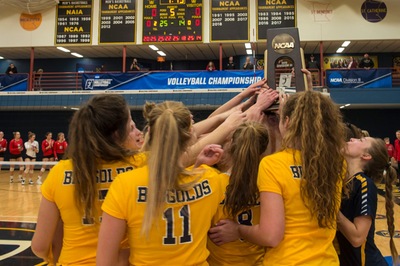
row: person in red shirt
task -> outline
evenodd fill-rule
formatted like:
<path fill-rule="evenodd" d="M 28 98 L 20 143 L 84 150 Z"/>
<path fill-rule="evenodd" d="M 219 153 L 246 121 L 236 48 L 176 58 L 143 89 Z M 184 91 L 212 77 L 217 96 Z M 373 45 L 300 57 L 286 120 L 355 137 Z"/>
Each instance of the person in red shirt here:
<path fill-rule="evenodd" d="M 7 149 L 7 141 L 8 140 L 4 139 L 4 134 L 1 130 L 0 133 L 0 161 L 4 161 L 4 156 L 5 152 Z M 0 170 L 1 172 L 2 165 L 0 165 Z"/>
<path fill-rule="evenodd" d="M 10 159 L 11 162 L 19 161 L 23 162 L 22 153 L 23 149 L 24 151 L 24 145 L 23 141 L 20 137 L 20 132 L 16 131 L 18 132 L 13 132 L 14 137 L 15 138 L 11 140 L 9 145 Z M 25 182 L 22 177 L 24 169 L 24 165 L 20 165 L 19 168 L 19 180 L 21 180 L 21 184 L 24 184 Z M 10 165 L 10 183 L 13 183 L 14 171 L 14 165 Z"/>
<path fill-rule="evenodd" d="M 57 161 L 63 159 L 63 156 L 68 145 L 68 144 L 65 139 L 65 136 L 63 132 L 59 132 L 57 136 L 57 141 L 55 141 L 54 146 L 54 152 L 55 160 Z"/>
<path fill-rule="evenodd" d="M 212 71 L 216 70 L 214 63 L 211 61 L 210 60 L 206 68 L 207 71 Z"/>
<path fill-rule="evenodd" d="M 398 166 L 397 164 L 398 177 L 400 177 L 400 130 L 397 130 L 396 133 L 396 138 L 394 142 L 394 160 L 397 161 Z"/>
<path fill-rule="evenodd" d="M 45 162 L 51 161 L 52 163 L 55 159 L 54 150 L 54 145 L 55 141 L 52 138 L 52 132 L 47 132 L 45 136 L 46 137 L 42 142 L 41 146 L 43 154 L 42 161 Z M 43 184 L 42 183 L 42 177 L 44 172 L 45 172 L 48 165 L 47 164 L 43 164 L 40 171 L 38 175 L 38 178 L 36 182 L 39 185 Z M 51 167 L 52 166 L 48 167 L 51 168 Z"/>
<path fill-rule="evenodd" d="M 390 141 L 389 137 L 385 137 L 384 140 L 388 153 L 388 154 L 390 158 L 395 157 L 395 151 L 394 147 L 390 142 Z"/>

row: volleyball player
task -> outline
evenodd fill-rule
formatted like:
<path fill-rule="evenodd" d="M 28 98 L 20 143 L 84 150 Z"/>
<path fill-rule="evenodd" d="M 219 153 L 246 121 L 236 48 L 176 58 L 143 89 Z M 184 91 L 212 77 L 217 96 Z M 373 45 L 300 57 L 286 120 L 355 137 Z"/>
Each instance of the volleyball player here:
<path fill-rule="evenodd" d="M 35 140 L 36 136 L 34 132 L 28 132 L 28 140 L 24 144 L 26 152 L 25 162 L 35 162 L 36 160 L 36 156 L 39 151 L 39 145 L 37 141 Z M 33 185 L 34 184 L 32 180 L 33 175 L 34 171 L 34 165 L 26 165 L 24 173 L 23 172 L 22 184 L 25 184 L 26 177 L 29 173 L 29 185 Z"/>
<path fill-rule="evenodd" d="M 52 138 L 52 132 L 47 132 L 45 136 L 46 138 L 42 141 L 41 146 L 43 154 L 42 161 L 46 162 L 50 161 L 53 162 L 55 158 L 54 155 L 54 145 L 55 141 Z M 38 175 L 37 184 L 40 185 L 42 184 L 42 178 L 43 174 L 48 166 L 47 164 L 43 164 Z"/>
<path fill-rule="evenodd" d="M 127 229 L 130 245 L 130 253 L 129 264 L 134 265 L 207 265 L 206 260 L 209 253 L 206 247 L 207 239 L 207 232 L 213 216 L 217 210 L 218 204 L 222 200 L 225 189 L 217 172 L 206 166 L 201 166 L 195 170 L 188 170 L 183 167 L 182 159 L 192 137 L 192 120 L 190 112 L 182 103 L 168 101 L 154 106 L 147 116 L 149 129 L 148 134 L 148 165 L 130 172 L 119 175 L 113 183 L 102 207 L 104 212 L 100 230 L 97 257 L 97 265 L 114 265 L 118 259 L 119 244 Z"/>
<path fill-rule="evenodd" d="M 5 153 L 7 149 L 7 145 L 8 143 L 6 139 L 4 137 L 4 132 L 2 131 L 0 131 L 0 161 L 4 161 Z M 0 172 L 2 168 L 2 165 L 0 165 Z"/>
<path fill-rule="evenodd" d="M 65 136 L 63 132 L 59 132 L 57 135 L 57 139 L 54 144 L 54 153 L 55 159 L 56 161 L 61 160 L 63 159 L 65 152 L 68 146 L 68 144 L 66 140 L 65 141 Z"/>
<path fill-rule="evenodd" d="M 9 145 L 10 159 L 11 162 L 20 161 L 22 162 L 23 160 L 22 156 L 23 146 L 24 145 L 23 141 L 20 137 L 20 132 L 16 131 L 18 132 L 13 132 L 13 134 L 14 138 L 10 141 Z M 21 164 L 19 167 L 19 179 L 21 182 L 21 184 L 25 184 L 25 182 L 22 178 L 23 172 L 25 167 Z M 14 173 L 15 165 L 10 165 L 10 183 L 14 183 Z"/>
<path fill-rule="evenodd" d="M 138 131 L 131 117 L 129 107 L 121 95 L 111 94 L 113 95 L 95 95 L 74 114 L 69 127 L 70 144 L 68 148 L 66 160 L 62 160 L 52 168 L 41 188 L 43 197 L 40 205 L 36 229 L 32 242 L 32 250 L 38 256 L 48 261 L 57 262 L 61 265 L 94 265 L 96 258 L 96 250 L 99 228 L 102 214 L 100 208 L 110 185 L 117 173 L 128 171 L 143 164 L 143 158 L 132 151 L 136 144 L 133 143 Z M 60 233 L 57 227 L 60 223 L 62 227 L 62 248 L 58 259 L 57 250 L 53 250 L 54 258 L 51 257 L 51 249 L 52 243 Z M 61 245 L 57 240 L 57 247 Z"/>
<path fill-rule="evenodd" d="M 377 195 L 377 188 L 375 184 L 380 184 L 384 179 L 385 185 L 385 202 L 388 230 L 390 238 L 390 248 L 394 264 L 392 265 L 398 265 L 398 254 L 393 239 L 395 230 L 394 226 L 393 195 L 393 185 L 397 178 L 396 171 L 389 163 L 389 157 L 383 140 L 369 137 L 358 139 L 352 138 L 347 144 L 345 151 L 345 156 L 347 164 L 348 176 L 346 182 L 350 189 L 349 197 L 342 200 L 340 212 L 338 216 L 338 227 L 337 238 L 340 249 L 339 257 L 340 261 L 340 265 L 347 266 L 354 265 L 383 266 L 387 266 L 388 264 L 376 246 L 374 241 L 375 229 L 375 220 L 378 202 Z"/>
<path fill-rule="evenodd" d="M 263 265 L 339 265 L 339 260 L 332 243 L 336 233 L 336 220 L 340 205 L 342 182 L 343 178 L 340 172 L 343 168 L 344 128 L 339 110 L 329 98 L 318 92 L 307 91 L 294 94 L 289 99 L 285 96 L 280 99 L 281 106 L 279 127 L 283 138 L 281 151 L 265 157 L 260 163 L 258 177 L 258 186 L 260 193 L 260 224 L 252 226 L 241 225 L 229 220 L 221 220 L 217 226 L 210 229 L 210 238 L 218 245 L 241 238 L 247 241 L 263 246 L 268 247 L 264 259 Z"/>
<path fill-rule="evenodd" d="M 259 163 L 267 148 L 269 140 L 267 128 L 262 124 L 255 122 L 248 122 L 241 125 L 233 134 L 232 138 L 224 148 L 224 156 L 228 156 L 229 166 L 227 174 L 222 176 L 226 179 L 227 186 L 225 199 L 221 204 L 217 214 L 213 222 L 214 225 L 221 219 L 232 219 L 239 224 L 250 225 L 258 224 L 260 216 L 259 201 L 259 194 L 257 184 L 257 172 Z M 253 265 L 262 265 L 263 258 L 265 253 L 265 248 L 261 246 L 245 241 L 237 239 L 236 241 L 228 243 L 218 246 L 209 240 L 207 246 L 210 251 L 210 255 L 208 261 L 211 266 L 228 265 L 244 266 Z"/>

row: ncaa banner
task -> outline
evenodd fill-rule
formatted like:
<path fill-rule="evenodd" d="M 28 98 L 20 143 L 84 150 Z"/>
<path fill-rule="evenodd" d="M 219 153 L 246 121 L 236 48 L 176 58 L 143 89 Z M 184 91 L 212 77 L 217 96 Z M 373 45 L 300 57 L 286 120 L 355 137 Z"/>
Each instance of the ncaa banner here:
<path fill-rule="evenodd" d="M 357 69 L 355 70 L 327 70 L 326 73 L 327 79 L 327 83 L 326 83 L 329 88 L 392 88 L 392 74 L 391 69 L 372 69 L 368 70 L 362 69 Z"/>
<path fill-rule="evenodd" d="M 105 90 L 146 90 L 179 89 L 217 89 L 240 88 L 244 88 L 262 79 L 264 72 L 261 70 L 256 72 L 250 71 L 218 71 L 208 72 L 204 71 L 194 72 L 145 72 L 133 73 L 111 74 L 83 74 L 82 81 L 83 88 L 87 90 L 94 90 L 98 89 Z"/>
<path fill-rule="evenodd" d="M 0 91 L 27 91 L 28 79 L 28 74 L 20 74 L 16 73 L 11 75 L 7 74 L 0 75 Z"/>
<path fill-rule="evenodd" d="M 94 74 L 82 74 L 82 88 L 85 90 L 106 90 L 111 89 L 123 84 L 128 83 L 134 80 L 142 75 L 141 73 L 115 73 L 111 74 L 103 73 L 105 74 L 96 73 Z"/>

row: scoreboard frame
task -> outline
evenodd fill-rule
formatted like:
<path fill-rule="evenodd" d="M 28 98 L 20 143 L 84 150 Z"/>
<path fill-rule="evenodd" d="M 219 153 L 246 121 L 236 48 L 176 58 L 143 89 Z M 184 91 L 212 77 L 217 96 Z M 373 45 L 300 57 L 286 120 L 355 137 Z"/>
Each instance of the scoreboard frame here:
<path fill-rule="evenodd" d="M 204 29 L 203 25 L 204 13 L 204 1 L 202 0 L 154 0 L 152 5 L 147 3 L 143 3 L 142 34 L 142 44 L 149 44 L 162 43 L 167 44 L 204 43 Z M 200 27 L 200 34 L 197 34 L 194 36 L 195 40 L 187 40 L 181 41 L 180 35 L 186 36 L 193 33 L 192 32 L 196 30 L 188 31 L 186 25 L 182 34 L 175 33 L 171 38 L 179 37 L 179 41 L 160 41 L 159 38 L 166 36 L 172 35 L 174 33 L 168 33 L 168 26 L 172 20 L 166 19 L 167 23 L 166 30 L 167 34 L 162 34 L 159 26 L 157 26 L 157 30 L 146 30 L 151 27 L 147 26 L 147 21 L 157 21 L 155 20 L 148 20 L 144 18 L 147 16 L 146 11 L 152 9 L 156 9 L 157 14 L 152 14 L 152 17 L 157 17 L 160 22 L 160 8 L 168 8 L 168 6 L 174 6 L 181 5 L 185 4 L 185 25 L 187 21 L 187 5 L 190 4 L 196 5 L 200 4 L 201 11 L 199 16 L 200 24 L 195 27 Z M 149 41 L 145 41 L 145 38 L 150 36 L 155 36 L 156 40 Z M 178 2 L 176 3 L 169 3 L 161 4 L 160 5 L 161 1 Z M 196 40 L 196 36 L 200 36 L 202 40 Z M 179 31 L 179 29 L 175 29 L 175 25 L 173 31 Z M 146 5 L 154 7 L 146 8 Z M 198 7 L 193 7 L 193 9 L 200 8 Z M 178 18 L 173 19 L 178 21 Z M 156 33 L 158 29 L 159 33 Z M 178 3 L 182 1 L 183 3 Z"/>

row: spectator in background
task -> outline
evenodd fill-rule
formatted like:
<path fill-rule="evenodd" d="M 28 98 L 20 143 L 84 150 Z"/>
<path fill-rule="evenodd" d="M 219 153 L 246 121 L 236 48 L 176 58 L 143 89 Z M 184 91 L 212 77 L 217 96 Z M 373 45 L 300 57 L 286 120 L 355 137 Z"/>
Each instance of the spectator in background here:
<path fill-rule="evenodd" d="M 57 136 L 57 141 L 55 141 L 54 146 L 54 151 L 55 159 L 56 161 L 61 160 L 62 160 L 66 149 L 68 146 L 68 144 L 66 140 L 65 141 L 65 136 L 63 132 L 59 132 Z"/>
<path fill-rule="evenodd" d="M 313 54 L 310 56 L 310 60 L 307 63 L 307 69 L 318 69 L 319 71 L 320 67 L 319 62 L 315 60 L 315 58 Z"/>
<path fill-rule="evenodd" d="M 233 58 L 231 55 L 228 60 L 228 62 L 226 66 L 226 70 L 229 70 L 236 69 L 236 66 L 233 60 Z"/>
<path fill-rule="evenodd" d="M 0 161 L 4 161 L 4 158 L 5 152 L 7 149 L 7 141 L 4 137 L 4 134 L 1 130 L 0 132 Z M 2 165 L 0 165 L 0 170 L 1 172 Z"/>
<path fill-rule="evenodd" d="M 341 68 L 347 68 L 347 64 L 346 60 L 340 59 L 339 59 L 338 63 L 338 67 Z"/>
<path fill-rule="evenodd" d="M 394 146 L 390 143 L 390 139 L 389 137 L 385 137 L 384 140 L 388 153 L 388 154 L 390 158 L 395 157 L 395 151 Z"/>
<path fill-rule="evenodd" d="M 41 81 L 43 72 L 43 68 L 42 70 L 41 68 L 36 71 L 38 72 L 34 71 L 33 76 L 34 74 L 34 88 L 32 89 L 36 90 L 40 90 L 40 91 L 42 90 L 41 85 Z"/>
<path fill-rule="evenodd" d="M 211 61 L 210 60 L 206 68 L 207 71 L 214 71 L 215 70 L 215 66 L 213 62 Z"/>
<path fill-rule="evenodd" d="M 350 55 L 350 59 L 347 67 L 349 69 L 353 69 L 358 68 L 358 64 L 356 60 L 356 59 L 351 56 Z"/>
<path fill-rule="evenodd" d="M 368 69 L 374 68 L 374 63 L 372 59 L 370 58 L 368 54 L 365 54 L 363 58 L 361 60 L 359 64 L 360 69 L 361 68 Z"/>
<path fill-rule="evenodd" d="M 141 68 L 138 63 L 136 58 L 134 58 L 132 63 L 130 67 L 130 70 L 133 71 L 140 71 L 141 69 Z"/>
<path fill-rule="evenodd" d="M 13 63 L 10 63 L 8 68 L 7 69 L 5 73 L 11 75 L 17 73 L 18 73 L 17 69 Z"/>
<path fill-rule="evenodd" d="M 246 60 L 243 66 L 243 69 L 246 70 L 253 70 L 254 66 L 251 62 L 251 61 L 250 57 L 246 57 Z"/>
<path fill-rule="evenodd" d="M 396 133 L 396 138 L 394 142 L 394 147 L 395 153 L 394 151 L 395 158 L 394 158 L 397 163 L 397 166 L 398 176 L 400 176 L 400 130 L 397 130 Z"/>

